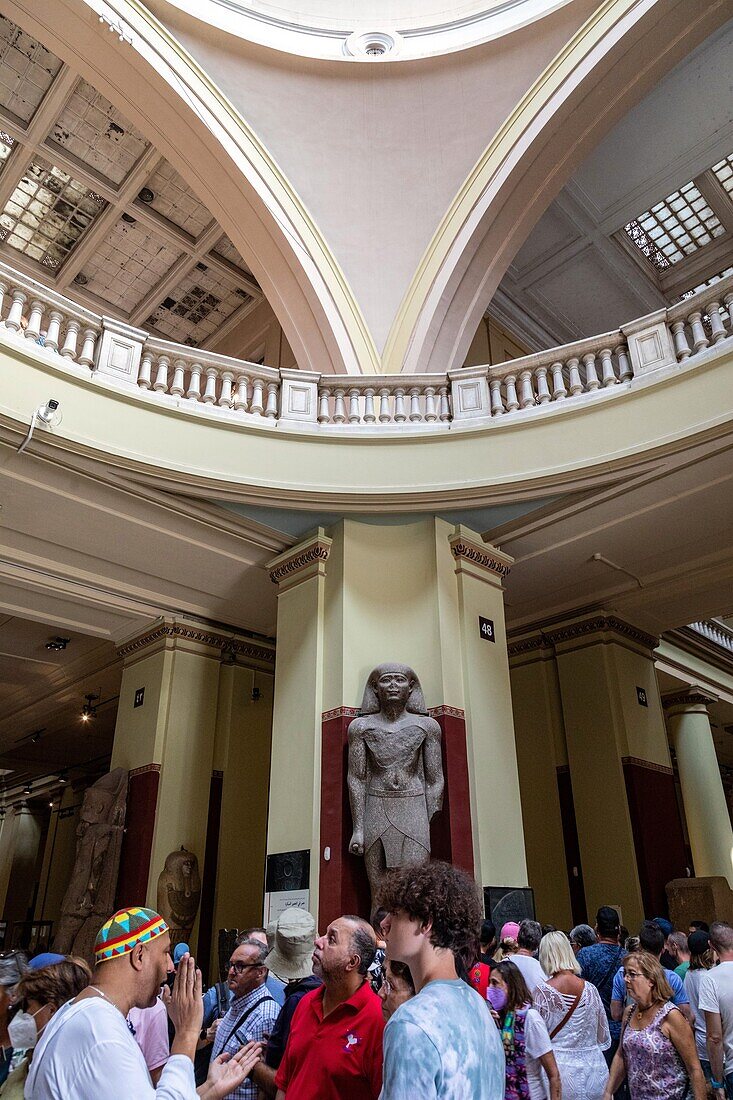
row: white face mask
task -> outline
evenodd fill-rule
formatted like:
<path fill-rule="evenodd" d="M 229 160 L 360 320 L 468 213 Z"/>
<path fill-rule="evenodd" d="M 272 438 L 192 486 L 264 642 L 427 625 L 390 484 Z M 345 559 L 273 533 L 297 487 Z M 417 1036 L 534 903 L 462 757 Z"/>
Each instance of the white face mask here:
<path fill-rule="evenodd" d="M 15 1050 L 31 1049 L 36 1046 L 39 1036 L 39 1031 L 36 1024 L 35 1017 L 42 1010 L 43 1006 L 32 1015 L 26 1011 L 19 1011 L 8 1024 L 8 1033 L 11 1045 Z"/>

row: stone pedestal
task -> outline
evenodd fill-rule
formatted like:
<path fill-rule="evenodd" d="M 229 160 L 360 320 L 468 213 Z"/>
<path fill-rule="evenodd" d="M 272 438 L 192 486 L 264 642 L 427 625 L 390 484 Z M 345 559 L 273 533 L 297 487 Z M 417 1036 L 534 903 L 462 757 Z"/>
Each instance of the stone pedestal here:
<path fill-rule="evenodd" d="M 717 919 L 733 924 L 733 893 L 726 878 L 719 876 L 703 878 L 686 878 L 673 880 L 667 884 L 666 890 L 669 908 L 669 918 L 678 929 L 685 931 L 692 920 L 702 920 L 710 924 Z"/>

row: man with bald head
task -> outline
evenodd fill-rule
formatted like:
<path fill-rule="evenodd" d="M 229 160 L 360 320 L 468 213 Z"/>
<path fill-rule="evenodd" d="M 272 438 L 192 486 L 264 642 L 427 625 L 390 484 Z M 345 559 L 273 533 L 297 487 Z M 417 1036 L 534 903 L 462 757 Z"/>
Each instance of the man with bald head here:
<path fill-rule="evenodd" d="M 276 1075 L 277 1100 L 343 1100 L 377 1100 L 382 1087 L 382 1037 L 384 1025 L 380 999 L 372 990 L 366 975 L 377 951 L 376 935 L 369 923 L 359 917 L 346 915 L 331 922 L 324 935 L 316 938 L 312 969 L 324 984 L 304 996 L 295 1011 L 284 1056 Z"/>

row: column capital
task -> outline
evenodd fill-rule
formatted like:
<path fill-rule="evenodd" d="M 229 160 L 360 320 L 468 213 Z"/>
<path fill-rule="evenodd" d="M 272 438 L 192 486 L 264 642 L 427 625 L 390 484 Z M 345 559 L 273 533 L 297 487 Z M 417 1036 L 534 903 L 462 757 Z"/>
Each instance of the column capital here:
<path fill-rule="evenodd" d="M 556 647 L 566 643 L 572 643 L 589 635 L 603 633 L 615 634 L 626 640 L 634 643 L 644 649 L 651 651 L 655 650 L 659 644 L 659 639 L 613 615 L 598 611 L 557 625 L 542 628 L 542 632 L 547 640 Z"/>
<path fill-rule="evenodd" d="M 159 649 L 182 647 L 187 648 L 193 647 L 206 656 L 215 656 L 219 659 L 224 656 L 240 657 L 244 664 L 251 660 L 258 665 L 273 666 L 275 659 L 275 648 L 266 643 L 247 638 L 224 628 L 218 629 L 201 623 L 171 619 L 161 619 L 117 645 L 117 655 L 128 664 Z"/>
<path fill-rule="evenodd" d="M 477 542 L 467 534 L 459 524 L 449 539 L 450 549 L 456 563 L 456 574 L 468 569 L 474 575 L 487 574 L 481 579 L 497 578 L 502 581 L 509 573 L 514 559 L 490 543 L 482 544 Z"/>
<path fill-rule="evenodd" d="M 690 686 L 674 692 L 665 694 L 661 699 L 665 710 L 670 715 L 687 711 L 707 713 L 707 707 L 717 701 L 717 697 L 711 693 L 695 685 Z"/>
<path fill-rule="evenodd" d="M 271 581 L 283 591 L 315 576 L 325 576 L 325 566 L 330 554 L 333 540 L 325 534 L 324 529 L 319 527 L 311 536 L 269 562 L 267 567 Z"/>

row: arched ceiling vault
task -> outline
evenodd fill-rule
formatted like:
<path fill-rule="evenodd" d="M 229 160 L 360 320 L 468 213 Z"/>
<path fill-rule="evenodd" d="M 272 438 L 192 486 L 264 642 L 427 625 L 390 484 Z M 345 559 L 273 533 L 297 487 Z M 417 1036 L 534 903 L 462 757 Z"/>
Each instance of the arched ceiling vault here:
<path fill-rule="evenodd" d="M 386 66 L 347 66 L 289 58 L 227 37 L 179 13 L 166 29 L 171 8 L 162 0 L 114 0 L 6 0 L 5 13 L 47 44 L 112 100 L 159 148 L 204 201 L 250 265 L 280 321 L 301 368 L 336 373 L 417 372 L 460 366 L 481 315 L 518 248 L 578 164 L 615 122 L 667 72 L 731 14 L 731 0 L 577 0 L 515 37 L 443 58 Z M 119 24 L 123 39 L 111 34 L 98 15 Z"/>

